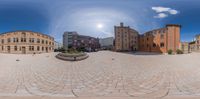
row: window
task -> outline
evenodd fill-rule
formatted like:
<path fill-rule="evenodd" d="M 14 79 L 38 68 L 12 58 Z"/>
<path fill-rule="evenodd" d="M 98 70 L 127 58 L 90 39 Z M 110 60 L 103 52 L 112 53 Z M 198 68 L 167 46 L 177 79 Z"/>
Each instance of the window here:
<path fill-rule="evenodd" d="M 46 41 L 46 44 L 48 44 L 48 41 Z"/>
<path fill-rule="evenodd" d="M 160 43 L 160 47 L 164 47 L 164 43 Z"/>
<path fill-rule="evenodd" d="M 34 51 L 34 46 L 29 46 L 29 51 Z"/>
<path fill-rule="evenodd" d="M 48 52 L 48 47 L 46 47 L 46 52 Z"/>
<path fill-rule="evenodd" d="M 14 50 L 17 51 L 17 46 L 14 46 Z"/>
<path fill-rule="evenodd" d="M 4 50 L 4 46 L 2 46 L 2 52 Z"/>
<path fill-rule="evenodd" d="M 29 46 L 29 51 L 31 51 L 31 46 Z"/>
<path fill-rule="evenodd" d="M 10 46 L 7 46 L 7 50 L 10 51 Z"/>
<path fill-rule="evenodd" d="M 40 51 L 40 46 L 37 46 L 37 51 Z"/>
<path fill-rule="evenodd" d="M 10 37 L 9 39 L 8 37 L 7 42 L 10 43 L 11 41 Z"/>
<path fill-rule="evenodd" d="M 44 40 L 42 40 L 42 44 L 44 44 Z"/>
<path fill-rule="evenodd" d="M 21 42 L 26 42 L 26 38 L 21 38 Z"/>
<path fill-rule="evenodd" d="M 154 49 L 156 46 L 156 44 L 154 42 L 153 45 Z"/>
<path fill-rule="evenodd" d="M 32 43 L 34 43 L 34 38 L 29 38 L 29 42 Z"/>
<path fill-rule="evenodd" d="M 16 42 L 19 42 L 18 38 L 16 38 Z"/>
<path fill-rule="evenodd" d="M 1 43 L 4 44 L 4 39 L 3 40 L 2 38 Z"/>
<path fill-rule="evenodd" d="M 44 47 L 42 47 L 42 51 L 44 51 Z"/>
<path fill-rule="evenodd" d="M 31 47 L 32 51 L 34 51 L 34 46 Z"/>
<path fill-rule="evenodd" d="M 147 42 L 149 39 L 150 38 L 147 38 Z"/>
<path fill-rule="evenodd" d="M 18 42 L 18 38 L 13 38 L 13 42 Z"/>
<path fill-rule="evenodd" d="M 40 43 L 40 39 L 37 39 L 37 43 Z"/>

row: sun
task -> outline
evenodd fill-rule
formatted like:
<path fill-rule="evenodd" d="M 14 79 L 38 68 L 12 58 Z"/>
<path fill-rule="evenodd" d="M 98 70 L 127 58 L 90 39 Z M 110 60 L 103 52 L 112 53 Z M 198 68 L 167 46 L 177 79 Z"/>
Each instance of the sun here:
<path fill-rule="evenodd" d="M 99 23 L 98 22 L 97 27 L 98 29 L 102 29 L 103 28 L 103 24 Z"/>

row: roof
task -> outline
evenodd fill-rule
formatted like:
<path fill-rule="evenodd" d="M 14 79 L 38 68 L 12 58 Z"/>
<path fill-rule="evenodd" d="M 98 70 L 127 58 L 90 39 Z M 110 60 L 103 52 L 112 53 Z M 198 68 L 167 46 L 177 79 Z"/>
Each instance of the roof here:
<path fill-rule="evenodd" d="M 165 26 L 176 26 L 181 27 L 181 25 L 177 24 L 168 24 Z"/>
<path fill-rule="evenodd" d="M 12 31 L 0 33 L 0 35 L 6 34 L 14 32 L 31 32 L 40 34 L 53 38 L 52 36 L 42 33 L 38 32 L 36 32 L 28 30 L 15 30 L 17 31 Z"/>

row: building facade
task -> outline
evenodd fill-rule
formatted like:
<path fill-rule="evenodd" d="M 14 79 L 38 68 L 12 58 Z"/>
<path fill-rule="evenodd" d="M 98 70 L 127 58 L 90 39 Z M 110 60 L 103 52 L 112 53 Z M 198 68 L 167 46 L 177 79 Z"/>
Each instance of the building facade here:
<path fill-rule="evenodd" d="M 74 37 L 77 37 L 75 36 L 79 34 L 76 32 L 64 32 L 63 37 L 63 45 L 64 49 L 68 50 L 68 47 L 73 45 L 73 39 L 77 39 Z"/>
<path fill-rule="evenodd" d="M 105 38 L 101 38 L 99 41 L 101 46 L 101 49 L 107 49 L 112 50 L 113 48 L 114 41 L 114 37 L 109 37 Z"/>
<path fill-rule="evenodd" d="M 180 48 L 180 30 L 181 26 L 180 25 L 170 24 L 168 26 L 167 24 L 165 28 L 162 28 L 150 31 L 143 34 L 139 36 L 139 50 L 141 51 L 152 52 L 156 52 L 167 53 L 168 50 L 173 50 L 171 51 L 176 52 L 176 50 Z"/>
<path fill-rule="evenodd" d="M 63 44 L 56 41 L 54 41 L 54 49 L 61 49 L 63 46 Z"/>
<path fill-rule="evenodd" d="M 0 34 L 0 53 L 4 53 L 21 54 L 27 54 L 40 53 L 44 53 L 53 52 L 54 50 L 54 38 L 47 35 L 36 32 L 28 31 L 15 31 L 13 32 L 8 32 Z"/>
<path fill-rule="evenodd" d="M 91 36 L 80 35 L 76 32 L 65 32 L 63 35 L 63 47 L 67 50 L 69 48 L 74 48 L 79 50 L 92 51 L 93 51 L 100 48 L 99 40 L 98 38 L 90 37 Z"/>
<path fill-rule="evenodd" d="M 120 23 L 120 26 L 116 26 L 114 27 L 115 37 L 115 43 L 114 41 L 115 45 L 115 50 L 118 51 L 134 51 L 138 50 L 138 36 L 139 34 L 136 30 L 132 29 L 128 26 L 124 26 L 123 23 Z"/>
<path fill-rule="evenodd" d="M 200 52 L 200 34 L 199 34 L 195 36 L 194 41 L 189 43 L 190 51 L 191 52 Z"/>
<path fill-rule="evenodd" d="M 189 43 L 187 42 L 181 42 L 181 48 L 180 48 L 183 52 L 184 53 L 189 53 L 190 52 L 189 49 Z"/>
<path fill-rule="evenodd" d="M 193 41 L 189 43 L 189 52 L 196 52 L 197 50 L 196 49 L 196 45 L 195 41 Z"/>
<path fill-rule="evenodd" d="M 195 38 L 196 49 L 199 53 L 200 51 L 200 34 L 198 35 L 196 35 Z"/>

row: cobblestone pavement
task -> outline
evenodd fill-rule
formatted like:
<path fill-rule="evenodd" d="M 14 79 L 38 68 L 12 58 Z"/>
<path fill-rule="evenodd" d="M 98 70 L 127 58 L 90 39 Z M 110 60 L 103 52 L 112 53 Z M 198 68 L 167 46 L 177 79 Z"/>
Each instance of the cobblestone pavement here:
<path fill-rule="evenodd" d="M 35 55 L 26 55 L 4 54 L 0 54 L 0 97 L 5 99 L 9 97 L 15 97 L 41 97 L 39 99 L 44 99 L 42 97 L 67 97 L 71 99 L 74 97 L 85 99 L 94 99 L 90 97 L 94 97 L 97 99 L 105 99 L 103 98 L 118 99 L 147 99 L 154 98 L 158 99 L 162 98 L 171 99 L 170 97 L 177 97 L 174 99 L 178 99 L 181 97 L 185 99 L 184 97 L 197 97 L 194 99 L 200 98 L 200 53 L 196 53 L 180 55 L 154 55 L 132 54 L 119 53 L 106 51 L 99 51 L 101 52 L 89 53 L 89 58 L 83 61 L 73 62 L 63 61 L 55 58 L 56 53 L 41 54 Z"/>

